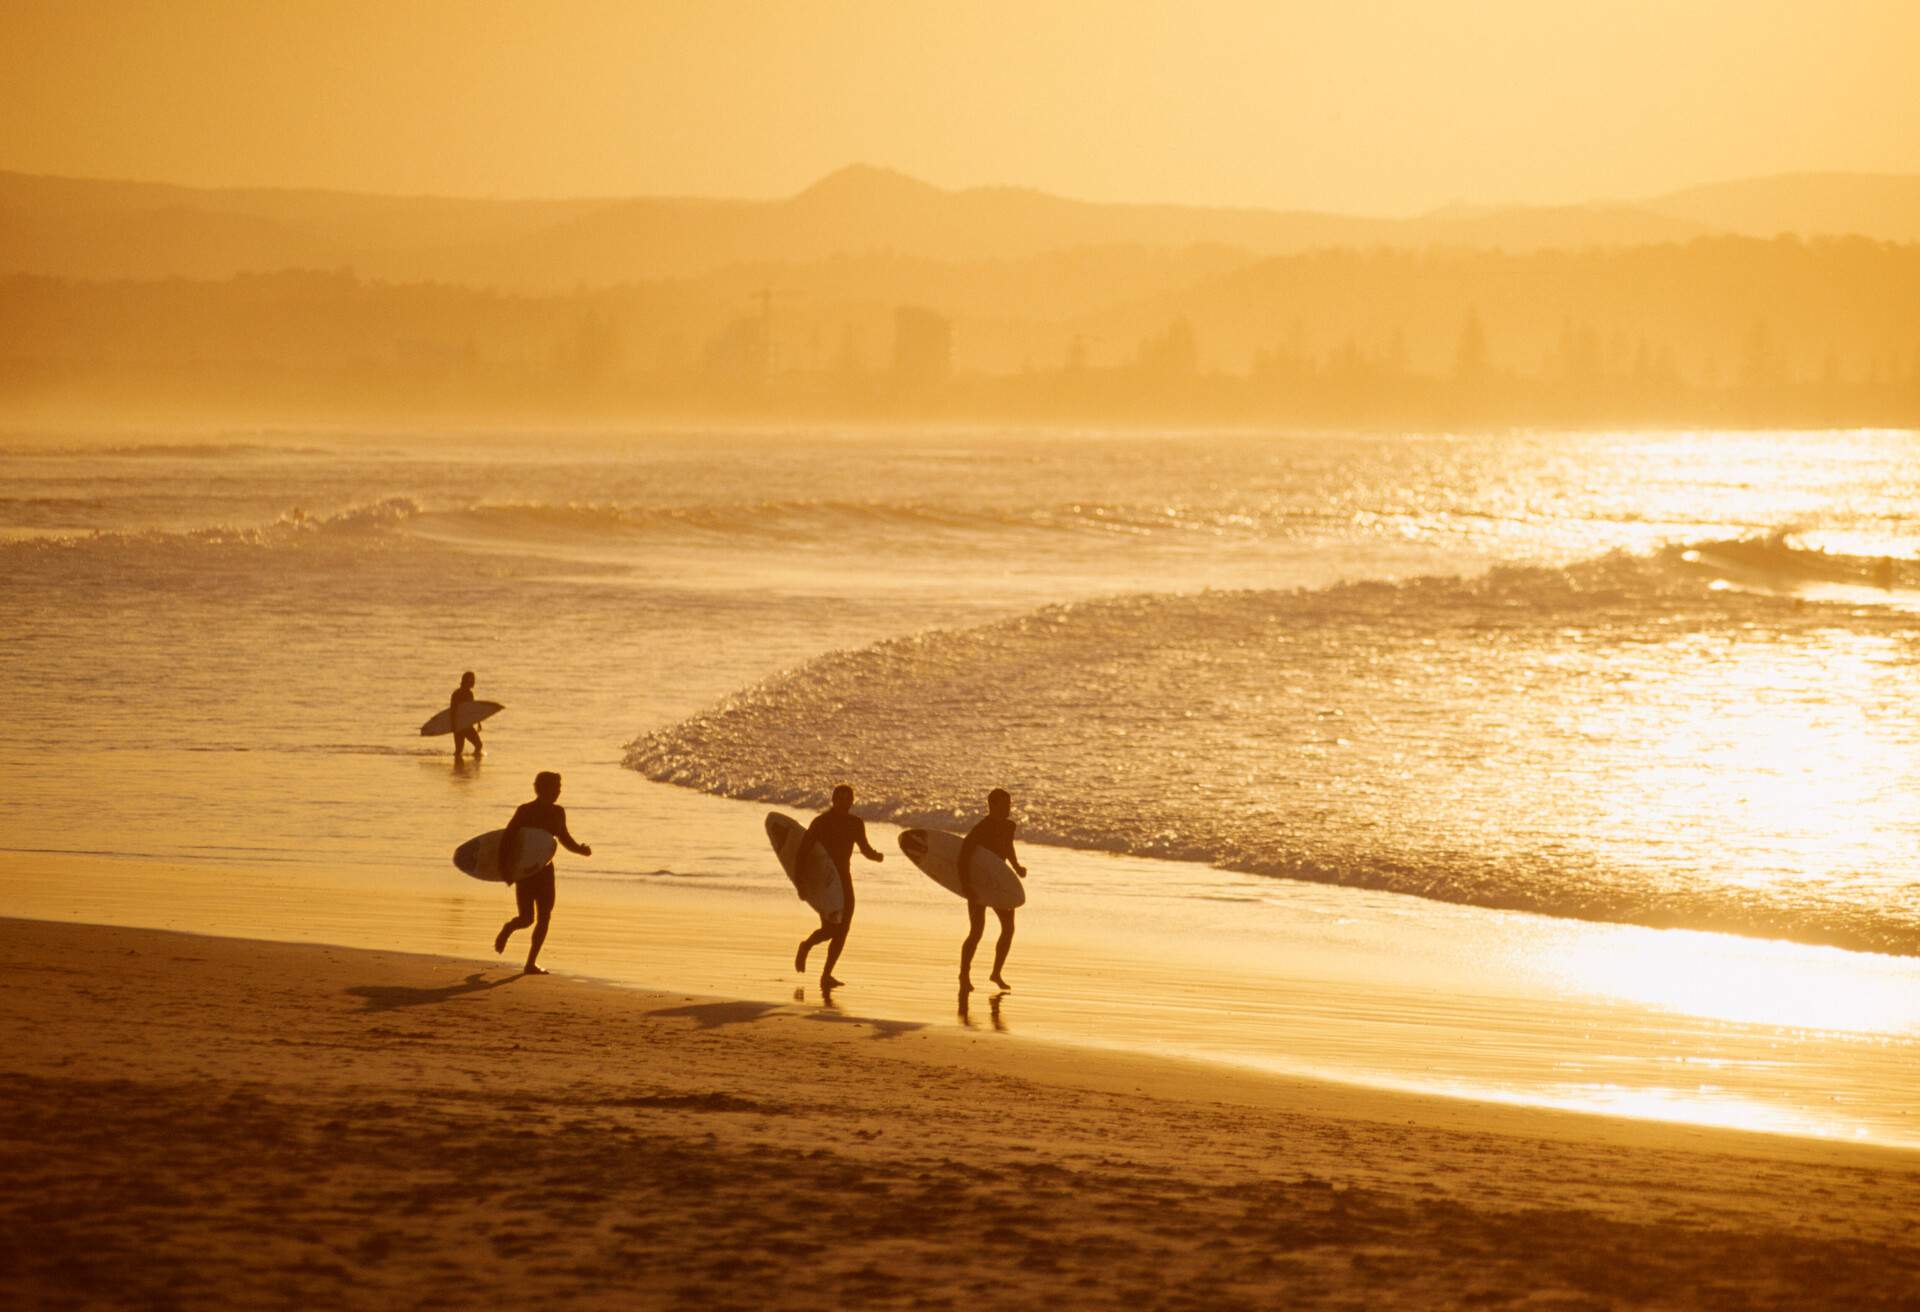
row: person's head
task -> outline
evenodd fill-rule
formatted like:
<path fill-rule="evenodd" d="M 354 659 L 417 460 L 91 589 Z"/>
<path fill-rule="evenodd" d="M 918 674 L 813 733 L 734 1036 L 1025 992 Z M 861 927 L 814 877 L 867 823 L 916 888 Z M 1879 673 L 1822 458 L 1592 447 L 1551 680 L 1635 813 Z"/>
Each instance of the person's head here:
<path fill-rule="evenodd" d="M 472 688 L 475 682 L 476 677 L 474 671 L 465 671 L 461 678 L 461 688 Z"/>
<path fill-rule="evenodd" d="M 851 786 L 843 783 L 835 787 L 832 794 L 832 810 L 839 812 L 845 812 L 850 809 L 854 799 L 854 791 Z"/>
<path fill-rule="evenodd" d="M 548 771 L 537 773 L 533 781 L 536 797 L 545 802 L 552 803 L 560 795 L 562 779 L 559 773 Z"/>
<path fill-rule="evenodd" d="M 1011 800 L 1009 793 L 1005 789 L 996 788 L 990 791 L 987 798 L 990 815 L 997 818 L 1005 818 L 1010 814 Z"/>

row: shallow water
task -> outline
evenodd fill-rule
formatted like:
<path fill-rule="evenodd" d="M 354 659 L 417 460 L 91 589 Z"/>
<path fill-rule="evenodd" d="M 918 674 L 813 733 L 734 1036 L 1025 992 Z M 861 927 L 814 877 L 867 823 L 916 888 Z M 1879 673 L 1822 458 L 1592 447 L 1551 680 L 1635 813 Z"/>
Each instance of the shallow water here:
<path fill-rule="evenodd" d="M 1739 944 L 1655 970 L 1645 924 L 1717 929 L 1904 955 L 1920 952 L 1920 607 L 1920 438 L 1912 433 L 1448 436 L 895 433 L 442 435 L 299 433 L 140 441 L 16 435 L 0 447 L 1 842 L 7 849 L 176 860 L 310 889 L 346 879 L 335 941 L 387 926 L 361 894 L 441 879 L 462 905 L 498 894 L 452 876 L 445 854 L 523 799 L 534 769 L 562 769 L 568 807 L 620 915 L 662 898 L 776 899 L 753 808 L 709 802 L 633 773 L 799 808 L 850 777 L 872 816 L 959 823 L 986 786 L 1012 786 L 1027 838 L 1201 864 L 1123 863 L 1058 892 L 1057 912 L 1104 928 L 1061 961 L 1134 958 L 1167 994 L 1131 1010 L 1054 971 L 1042 1029 L 1298 1066 L 1317 1044 L 1366 1050 L 1303 1063 L 1320 1073 L 1492 1094 L 1599 1106 L 1618 1099 L 1559 1035 L 1517 1040 L 1491 1016 L 1531 995 L 1734 1024 L 1913 1038 L 1909 1011 L 1834 1002 L 1797 1021 L 1761 961 L 1805 981 L 1840 959 L 1875 980 L 1904 978 L 1899 958 Z M 1500 1007 L 1421 1016 L 1419 983 L 1397 984 L 1376 1025 L 1335 1024 L 1310 1005 L 1276 1029 L 1242 988 L 1264 945 L 1292 951 L 1306 906 L 1352 909 L 1374 941 L 1458 945 L 1461 960 L 1498 959 Z M 485 764 L 452 770 L 444 741 L 415 735 L 466 667 L 507 710 L 488 725 Z M 1758 1100 L 1796 1126 L 1850 1065 L 1844 1045 Z M 1585 982 L 1564 987 L 1511 963 L 1518 925 L 1547 925 Z M 935 1008 L 950 966 L 893 956 L 887 1006 Z M 1466 1025 L 1502 1051 L 1556 1054 L 1497 1075 L 1436 1039 Z M 1346 961 L 1348 1009 L 1391 953 L 1371 947 Z M 1044 881 L 1021 933 L 1039 968 L 1048 910 Z M 1701 1094 L 1635 1077 L 1646 1110 Z M 674 986 L 716 993 L 745 983 L 727 970 L 704 989 L 690 956 Z M 625 936 L 616 973 L 643 983 L 642 936 Z M 1892 1076 L 1862 1057 L 1859 1077 L 1893 1107 Z M 1689 975 L 1750 981 L 1741 1007 Z M 1216 948 L 1237 965 L 1174 984 Z M 1130 935 L 1123 922 L 1146 898 L 1154 929 Z M 269 937 L 300 928 L 257 909 Z M 1032 858 L 1037 870 L 1098 857 Z"/>

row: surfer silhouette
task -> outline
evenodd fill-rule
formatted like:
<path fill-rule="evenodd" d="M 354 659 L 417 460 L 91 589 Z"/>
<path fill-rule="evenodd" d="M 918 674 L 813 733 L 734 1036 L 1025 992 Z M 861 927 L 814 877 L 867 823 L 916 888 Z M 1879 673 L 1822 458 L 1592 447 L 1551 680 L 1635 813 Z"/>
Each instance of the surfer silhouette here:
<path fill-rule="evenodd" d="M 842 783 L 833 790 L 830 809 L 813 819 L 802 838 L 794 860 L 794 869 L 804 871 L 807 857 L 816 843 L 827 853 L 840 876 L 844 904 L 836 920 L 823 913 L 821 926 L 799 944 L 795 960 L 796 971 L 804 974 L 809 953 L 814 946 L 824 942 L 829 944 L 827 959 L 820 978 L 823 991 L 842 984 L 831 974 L 843 951 L 855 907 L 854 887 L 850 871 L 851 853 L 856 846 L 869 861 L 882 862 L 884 857 L 869 844 L 863 819 L 851 813 L 854 793 L 850 786 Z"/>
<path fill-rule="evenodd" d="M 982 848 L 1003 858 L 1022 880 L 1028 873 L 1015 856 L 1013 841 L 1016 824 L 1010 817 L 1011 798 L 1005 789 L 995 788 L 988 795 L 988 816 L 979 821 L 964 838 L 957 860 L 960 881 L 968 901 L 969 932 L 962 945 L 960 963 L 960 987 L 963 994 L 972 988 L 970 972 L 974 955 L 983 933 L 986 907 L 972 895 L 970 867 L 974 848 Z M 991 981 L 1002 989 L 1011 989 L 1004 976 L 1004 964 L 1015 933 L 1015 909 L 994 907 L 1000 926 Z"/>
<path fill-rule="evenodd" d="M 462 706 L 473 702 L 475 698 L 473 690 L 476 676 L 473 671 L 465 671 L 462 676 L 460 686 L 453 691 L 450 700 L 450 721 L 453 728 L 454 744 L 454 760 L 461 761 L 464 744 L 470 741 L 476 759 L 484 753 L 477 723 L 463 728 L 460 721 Z"/>
<path fill-rule="evenodd" d="M 523 829 L 543 829 L 565 848 L 582 856 L 592 856 L 591 848 L 574 840 L 567 827 L 564 809 L 557 804 L 562 782 L 560 774 L 548 771 L 534 776 L 535 798 L 520 805 L 509 822 L 498 848 L 501 873 L 511 872 L 519 850 L 519 831 Z M 551 861 L 539 869 L 510 881 L 516 897 L 517 915 L 502 926 L 493 945 L 497 954 L 503 953 L 511 934 L 532 924 L 533 934 L 523 972 L 534 976 L 548 973 L 537 965 L 538 956 L 546 938 L 555 899 L 555 868 Z"/>

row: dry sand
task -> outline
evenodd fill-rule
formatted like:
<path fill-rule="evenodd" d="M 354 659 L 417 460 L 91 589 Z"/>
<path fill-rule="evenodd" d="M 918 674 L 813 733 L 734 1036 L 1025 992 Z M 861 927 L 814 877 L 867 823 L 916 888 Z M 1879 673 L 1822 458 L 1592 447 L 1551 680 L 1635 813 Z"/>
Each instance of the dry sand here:
<path fill-rule="evenodd" d="M 1398 1095 L 1041 1044 L 992 1033 L 988 998 L 978 998 L 979 1032 L 859 1019 L 850 989 L 838 1011 L 656 994 L 439 958 L 12 919 L 0 923 L 7 988 L 0 995 L 0 1306 L 690 1307 L 694 1308 L 1469 1306 L 1920 1306 L 1920 1154 Z"/>

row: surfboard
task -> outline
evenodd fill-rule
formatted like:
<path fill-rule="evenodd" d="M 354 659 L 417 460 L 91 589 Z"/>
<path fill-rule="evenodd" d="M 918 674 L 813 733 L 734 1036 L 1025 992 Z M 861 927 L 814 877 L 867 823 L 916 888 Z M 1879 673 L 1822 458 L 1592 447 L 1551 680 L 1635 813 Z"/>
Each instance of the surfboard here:
<path fill-rule="evenodd" d="M 503 705 L 493 701 L 476 700 L 462 705 L 462 728 L 478 724 L 503 709 Z M 420 736 L 438 736 L 450 734 L 454 731 L 450 707 L 441 711 L 422 725 L 420 729 Z"/>
<path fill-rule="evenodd" d="M 556 839 L 544 830 L 526 827 L 520 831 L 517 868 L 512 877 L 503 876 L 499 868 L 499 849 L 506 830 L 498 829 L 473 837 L 458 847 L 453 854 L 453 864 L 464 873 L 478 880 L 512 883 L 521 876 L 535 871 L 553 860 L 558 848 Z"/>
<path fill-rule="evenodd" d="M 965 896 L 960 883 L 958 861 L 963 838 L 938 830 L 908 829 L 900 835 L 899 844 L 902 851 L 915 866 L 942 887 L 959 896 Z M 984 905 L 1005 909 L 1017 908 L 1025 903 L 1025 885 L 1002 857 L 977 846 L 970 859 L 974 897 Z"/>
<path fill-rule="evenodd" d="M 837 916 L 843 909 L 844 897 L 838 872 L 826 852 L 817 845 L 809 855 L 808 868 L 804 873 L 796 873 L 794 861 L 807 828 L 780 812 L 769 812 L 765 821 L 766 833 L 783 869 L 799 896 L 823 916 Z"/>

